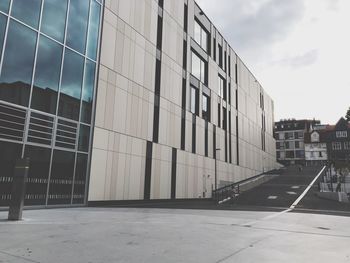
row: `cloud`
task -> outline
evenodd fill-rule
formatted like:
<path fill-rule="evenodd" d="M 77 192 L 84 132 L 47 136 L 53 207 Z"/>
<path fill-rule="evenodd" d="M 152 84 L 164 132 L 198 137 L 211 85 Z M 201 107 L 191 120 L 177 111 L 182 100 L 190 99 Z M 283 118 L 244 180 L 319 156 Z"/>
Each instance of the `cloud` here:
<path fill-rule="evenodd" d="M 239 0 L 223 0 L 219 1 L 205 0 L 197 0 L 198 3 L 213 22 L 218 27 L 219 31 L 225 32 L 224 36 L 230 43 L 232 47 L 240 52 L 245 52 L 254 48 L 260 50 L 270 46 L 273 42 L 278 41 L 286 37 L 293 27 L 303 16 L 304 7 L 302 0 L 247 0 L 243 1 Z"/>
<path fill-rule="evenodd" d="M 319 53 L 318 50 L 314 49 L 309 51 L 308 51 L 301 55 L 299 55 L 292 57 L 287 57 L 273 63 L 272 64 L 279 66 L 286 66 L 297 69 L 308 66 L 313 64 L 317 61 Z"/>

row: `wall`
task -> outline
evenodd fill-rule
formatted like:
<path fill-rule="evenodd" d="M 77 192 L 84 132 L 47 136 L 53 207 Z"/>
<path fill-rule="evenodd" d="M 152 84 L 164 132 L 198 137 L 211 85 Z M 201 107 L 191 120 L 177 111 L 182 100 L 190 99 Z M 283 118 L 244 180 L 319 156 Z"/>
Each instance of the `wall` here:
<path fill-rule="evenodd" d="M 163 28 L 161 62 L 161 75 L 159 105 L 159 138 L 156 144 L 153 135 L 155 110 L 158 104 L 155 100 L 157 44 L 158 1 L 152 0 L 106 0 L 104 12 L 103 30 L 96 111 L 95 130 L 93 144 L 89 193 L 89 201 L 114 200 L 137 200 L 145 198 L 145 184 L 150 183 L 150 199 L 169 199 L 175 189 L 175 198 L 188 198 L 209 197 L 214 183 L 215 174 L 214 145 L 214 129 L 216 129 L 216 148 L 229 149 L 225 144 L 225 131 L 218 127 L 217 98 L 218 83 L 217 78 L 219 70 L 217 63 L 208 55 L 208 86 L 211 91 L 211 120 L 208 124 L 208 156 L 204 156 L 205 122 L 200 116 L 194 116 L 190 111 L 190 96 L 191 42 L 194 32 L 194 17 L 196 8 L 193 0 L 188 1 L 188 35 L 184 33 L 184 0 L 165 0 L 163 11 Z M 232 160 L 225 162 L 225 154 L 223 150 L 218 152 L 217 159 L 218 185 L 223 185 L 251 177 L 264 171 L 276 168 L 275 143 L 273 136 L 273 102 L 233 50 L 227 44 L 227 51 L 231 56 L 231 116 L 232 130 L 231 134 Z M 266 150 L 262 151 L 261 131 L 263 125 L 261 116 L 264 111 L 266 122 Z M 183 55 L 184 47 L 187 51 L 187 71 L 183 71 Z M 261 110 L 259 98 L 263 92 L 265 109 Z M 184 78 L 186 82 L 186 94 L 182 94 L 182 84 Z M 236 62 L 239 78 L 236 83 L 234 71 Z M 239 144 L 239 166 L 236 151 L 236 140 Z M 183 95 L 186 95 L 185 109 L 181 108 Z M 236 91 L 238 92 L 238 111 L 235 104 Z M 238 116 L 238 141 L 236 130 L 236 116 Z M 181 136 L 185 138 L 184 148 L 181 147 Z M 184 121 L 184 134 L 182 134 L 182 117 Z M 184 34 L 188 44 L 183 46 Z M 192 130 L 195 126 L 194 143 Z M 192 143 L 196 148 L 192 154 Z M 200 96 L 200 110 L 202 101 Z"/>

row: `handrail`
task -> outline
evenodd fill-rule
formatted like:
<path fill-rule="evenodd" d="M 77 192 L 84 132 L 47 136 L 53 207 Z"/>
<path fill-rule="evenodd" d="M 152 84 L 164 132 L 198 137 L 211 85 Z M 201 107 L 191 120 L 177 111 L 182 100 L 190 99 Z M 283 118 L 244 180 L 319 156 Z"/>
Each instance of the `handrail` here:
<path fill-rule="evenodd" d="M 273 174 L 277 171 L 276 169 L 263 173 L 259 174 L 255 176 L 245 179 L 241 181 L 237 182 L 221 187 L 212 191 L 212 199 L 219 203 L 221 203 L 224 201 L 229 200 L 236 197 L 240 194 L 240 185 L 244 184 L 245 183 L 256 179 L 260 177 L 266 175 Z"/>

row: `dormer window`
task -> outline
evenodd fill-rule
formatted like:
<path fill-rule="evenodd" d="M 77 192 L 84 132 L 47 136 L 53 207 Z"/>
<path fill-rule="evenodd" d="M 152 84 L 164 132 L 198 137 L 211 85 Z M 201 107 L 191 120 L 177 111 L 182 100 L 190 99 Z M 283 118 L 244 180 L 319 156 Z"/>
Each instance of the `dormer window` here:
<path fill-rule="evenodd" d="M 348 134 L 347 135 L 347 131 L 336 131 L 336 138 L 347 138 Z"/>

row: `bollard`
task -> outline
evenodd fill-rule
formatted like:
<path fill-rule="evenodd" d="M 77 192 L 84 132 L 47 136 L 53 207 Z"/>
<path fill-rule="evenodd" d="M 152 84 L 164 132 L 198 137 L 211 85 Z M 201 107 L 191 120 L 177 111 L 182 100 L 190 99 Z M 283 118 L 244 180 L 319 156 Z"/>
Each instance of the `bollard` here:
<path fill-rule="evenodd" d="M 24 158 L 26 159 L 19 159 L 16 163 L 13 180 L 12 187 L 11 198 L 8 217 L 8 220 L 22 220 L 22 213 L 24 204 L 25 190 L 26 180 L 28 175 L 29 167 L 29 158 Z"/>

